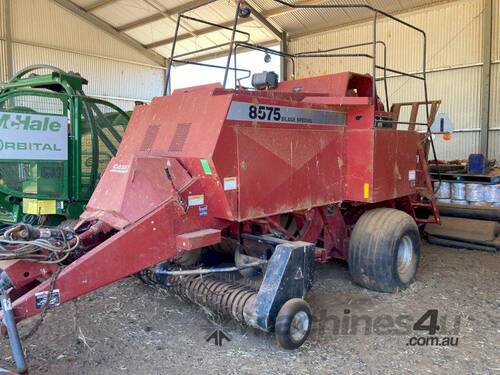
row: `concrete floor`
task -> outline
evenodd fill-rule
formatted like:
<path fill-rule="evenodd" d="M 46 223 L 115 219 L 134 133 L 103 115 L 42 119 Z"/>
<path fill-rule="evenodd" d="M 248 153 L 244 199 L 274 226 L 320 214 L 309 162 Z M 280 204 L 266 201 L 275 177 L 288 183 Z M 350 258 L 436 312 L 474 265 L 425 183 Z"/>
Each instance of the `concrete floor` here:
<path fill-rule="evenodd" d="M 316 318 L 314 331 L 306 344 L 297 351 L 289 352 L 279 349 L 273 336 L 246 329 L 232 322 L 214 322 L 198 307 L 184 303 L 160 290 L 146 286 L 134 278 L 127 279 L 51 311 L 35 336 L 25 342 L 31 374 L 137 374 L 189 374 L 236 373 L 240 374 L 303 373 L 419 373 L 500 374 L 500 254 L 443 248 L 425 245 L 417 282 L 409 289 L 397 294 L 384 294 L 368 291 L 351 283 L 346 264 L 334 263 L 317 266 L 315 287 L 307 298 Z M 426 333 L 412 330 L 414 322 L 429 309 L 437 309 L 441 328 L 437 336 L 441 341 L 446 335 L 458 339 L 458 346 L 411 346 L 408 341 L 413 337 L 426 337 Z M 218 326 L 232 338 L 220 347 L 205 341 L 205 337 Z M 12 366 L 7 342 L 3 338 L 0 349 L 0 367 Z M 345 322 L 359 320 L 355 334 L 345 323 L 339 330 L 335 323 L 337 319 Z M 27 332 L 34 320 L 21 324 L 21 333 Z"/>

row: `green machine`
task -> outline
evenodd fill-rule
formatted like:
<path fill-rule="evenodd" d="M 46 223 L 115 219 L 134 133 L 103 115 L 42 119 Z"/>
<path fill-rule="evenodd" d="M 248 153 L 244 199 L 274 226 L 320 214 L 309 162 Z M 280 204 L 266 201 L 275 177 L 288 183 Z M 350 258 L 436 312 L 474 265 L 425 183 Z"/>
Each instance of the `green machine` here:
<path fill-rule="evenodd" d="M 67 72 L 48 65 L 35 65 L 23 69 L 7 82 L 0 85 L 0 222 L 5 223 L 27 222 L 32 224 L 57 225 L 64 220 L 77 218 L 82 212 L 108 162 L 116 153 L 130 115 L 109 102 L 86 96 L 81 88 L 89 82 L 77 73 Z M 44 74 L 34 74 L 38 70 L 43 70 Z"/>

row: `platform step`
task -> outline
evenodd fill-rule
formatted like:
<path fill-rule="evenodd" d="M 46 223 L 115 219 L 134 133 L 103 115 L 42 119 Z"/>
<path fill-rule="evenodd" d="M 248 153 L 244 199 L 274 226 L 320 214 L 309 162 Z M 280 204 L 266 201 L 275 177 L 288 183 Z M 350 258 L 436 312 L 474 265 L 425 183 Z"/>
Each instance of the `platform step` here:
<path fill-rule="evenodd" d="M 414 207 L 423 208 L 428 208 L 430 209 L 434 206 L 430 203 L 417 202 L 413 202 L 410 204 Z"/>
<path fill-rule="evenodd" d="M 187 233 L 184 233 L 176 236 L 177 250 L 187 251 L 217 244 L 221 242 L 221 230 L 208 228 L 210 229 L 205 229 Z"/>

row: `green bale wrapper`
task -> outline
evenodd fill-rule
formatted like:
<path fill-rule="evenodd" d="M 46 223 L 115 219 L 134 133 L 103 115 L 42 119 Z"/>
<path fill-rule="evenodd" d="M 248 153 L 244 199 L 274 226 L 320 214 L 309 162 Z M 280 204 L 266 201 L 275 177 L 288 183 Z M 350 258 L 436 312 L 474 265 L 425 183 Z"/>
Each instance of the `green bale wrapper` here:
<path fill-rule="evenodd" d="M 0 85 L 0 222 L 9 224 L 23 221 L 35 224 L 57 225 L 63 220 L 77 218 L 83 210 L 108 162 L 115 155 L 129 120 L 129 114 L 109 102 L 86 96 L 81 88 L 88 82 L 77 73 L 67 73 L 53 66 L 35 65 L 20 71 L 9 81 Z M 50 73 L 37 75 L 32 72 L 41 69 Z"/>

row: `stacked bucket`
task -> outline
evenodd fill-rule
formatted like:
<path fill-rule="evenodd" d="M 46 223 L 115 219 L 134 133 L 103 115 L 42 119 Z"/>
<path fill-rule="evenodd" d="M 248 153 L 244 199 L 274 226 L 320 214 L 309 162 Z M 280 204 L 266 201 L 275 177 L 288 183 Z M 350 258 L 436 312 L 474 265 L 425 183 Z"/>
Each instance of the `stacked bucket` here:
<path fill-rule="evenodd" d="M 500 208 L 500 184 L 491 185 L 474 183 L 439 181 L 434 181 L 434 188 L 437 199 L 438 204 L 447 204 L 463 206 L 471 206 L 485 208 Z"/>

